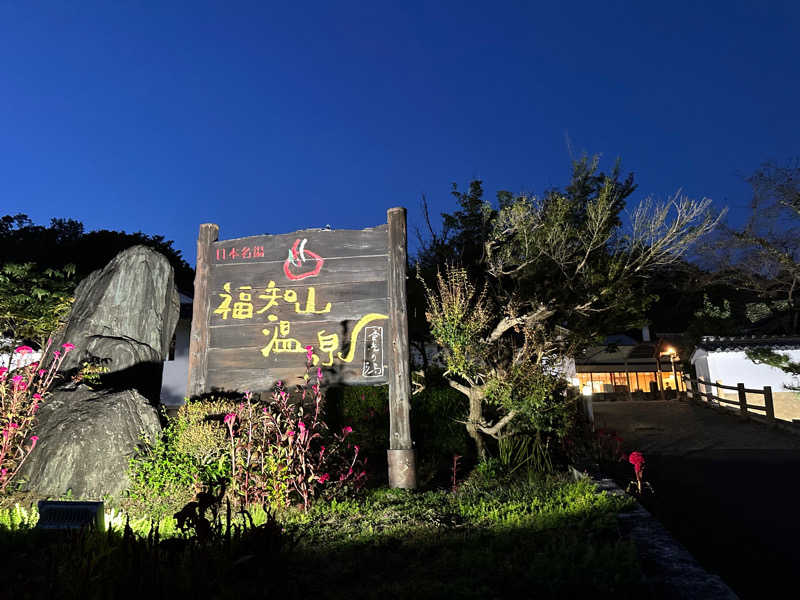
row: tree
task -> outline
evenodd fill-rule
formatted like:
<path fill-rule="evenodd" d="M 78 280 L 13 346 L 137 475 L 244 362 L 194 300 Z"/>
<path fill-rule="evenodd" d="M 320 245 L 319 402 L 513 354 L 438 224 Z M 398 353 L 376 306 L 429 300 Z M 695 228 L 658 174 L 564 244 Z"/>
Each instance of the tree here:
<path fill-rule="evenodd" d="M 74 267 L 68 265 L 64 270 L 50 269 L 39 271 L 33 263 L 16 264 L 11 263 L 0 266 L 0 332 L 9 340 L 2 350 L 7 351 L 24 341 L 30 341 L 43 348 L 48 337 L 58 326 L 60 319 L 66 315 L 72 303 L 73 279 Z"/>
<path fill-rule="evenodd" d="M 473 265 L 447 265 L 428 286 L 428 318 L 433 336 L 443 349 L 449 384 L 469 398 L 469 414 L 466 427 L 481 456 L 486 455 L 485 436 L 500 439 L 515 428 L 530 427 L 539 434 L 557 431 L 567 397 L 562 365 L 602 334 L 638 325 L 649 300 L 643 284 L 655 268 L 673 264 L 694 242 L 713 228 L 719 218 L 709 214 L 710 200 L 694 201 L 677 195 L 662 204 L 647 198 L 631 212 L 627 226 L 621 218 L 626 199 L 635 189 L 632 176 L 620 181 L 618 163 L 609 176 L 597 172 L 597 160 L 584 158 L 574 164 L 572 179 L 564 191 L 551 190 L 542 197 L 500 195 L 497 209 L 483 203 L 481 210 L 485 222 L 444 217 L 450 231 L 475 231 L 483 246 Z M 473 193 L 468 198 L 471 216 L 479 214 Z"/>
<path fill-rule="evenodd" d="M 150 246 L 166 256 L 175 270 L 176 284 L 180 290 L 192 290 L 194 272 L 168 240 L 160 236 L 104 230 L 85 232 L 82 222 L 70 219 L 52 219 L 48 227 L 34 224 L 26 214 L 0 216 L 0 252 L 3 262 L 0 266 L 0 335 L 10 338 L 12 344 L 24 340 L 41 346 L 68 311 L 72 300 L 72 294 L 77 283 L 93 271 L 103 267 L 122 250 L 138 244 Z"/>
<path fill-rule="evenodd" d="M 7 215 L 0 218 L 0 254 L 4 263 L 34 263 L 41 269 L 62 269 L 69 264 L 75 265 L 75 281 L 79 282 L 92 271 L 102 268 L 121 251 L 138 244 L 150 246 L 166 256 L 175 270 L 176 284 L 180 290 L 191 292 L 193 288 L 194 271 L 181 256 L 181 252 L 172 247 L 173 242 L 159 235 L 148 235 L 141 232 L 129 233 L 122 231 L 101 230 L 85 232 L 83 224 L 73 219 L 52 219 L 48 227 L 34 224 L 27 215 L 19 214 L 13 216 Z"/>
<path fill-rule="evenodd" d="M 747 318 L 751 323 L 761 321 L 758 329 L 765 333 L 780 333 L 797 334 L 800 330 L 800 210 L 800 164 L 796 161 L 783 166 L 768 162 L 747 179 L 753 190 L 750 218 L 742 228 L 722 227 L 714 240 L 709 243 L 704 254 L 706 265 L 716 273 L 716 279 L 752 296 L 758 302 L 749 302 Z"/>

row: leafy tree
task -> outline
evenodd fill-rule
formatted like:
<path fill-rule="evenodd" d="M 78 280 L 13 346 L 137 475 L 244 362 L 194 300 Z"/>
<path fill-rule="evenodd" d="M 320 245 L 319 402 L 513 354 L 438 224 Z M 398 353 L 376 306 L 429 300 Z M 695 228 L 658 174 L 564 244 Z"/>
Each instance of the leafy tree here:
<path fill-rule="evenodd" d="M 91 272 L 104 266 L 121 251 L 137 244 L 149 246 L 167 256 L 175 271 L 176 285 L 182 290 L 191 292 L 193 288 L 194 271 L 182 257 L 180 252 L 172 247 L 173 242 L 159 235 L 148 235 L 141 232 L 129 233 L 122 231 L 101 230 L 85 232 L 83 224 L 73 219 L 52 219 L 48 227 L 34 224 L 27 215 L 18 214 L 13 216 L 9 215 L 0 218 L 0 255 L 5 263 L 34 263 L 41 269 L 62 269 L 69 264 L 75 265 L 75 281 L 79 282 Z"/>
<path fill-rule="evenodd" d="M 751 216 L 745 226 L 739 229 L 722 227 L 715 239 L 708 244 L 703 257 L 707 266 L 716 272 L 716 280 L 734 287 L 741 293 L 750 294 L 757 303 L 751 301 L 747 316 L 750 321 L 762 320 L 760 330 L 764 333 L 782 333 L 797 334 L 800 330 L 800 299 L 797 294 L 800 289 L 800 164 L 796 161 L 785 166 L 770 163 L 763 166 L 747 179 L 752 188 Z"/>
<path fill-rule="evenodd" d="M 770 348 L 752 348 L 745 351 L 746 356 L 752 361 L 757 364 L 764 364 L 778 368 L 786 373 L 796 377 L 800 377 L 800 362 L 793 362 L 790 356 L 775 351 Z M 784 384 L 784 387 L 789 390 L 800 391 L 800 386 Z"/>
<path fill-rule="evenodd" d="M 24 340 L 40 346 L 57 327 L 60 319 L 68 312 L 76 284 L 91 272 L 104 266 L 119 252 L 134 245 L 141 244 L 152 247 L 166 256 L 174 267 L 177 287 L 183 290 L 192 290 L 194 272 L 172 246 L 173 242 L 158 236 L 147 235 L 141 232 L 131 233 L 104 230 L 85 232 L 81 222 L 71 219 L 52 219 L 48 227 L 34 224 L 26 214 L 0 216 L 0 252 L 3 262 L 0 266 L 0 335 L 6 336 L 14 344 Z"/>
<path fill-rule="evenodd" d="M 444 217 L 445 233 L 451 233 L 456 250 L 481 241 L 482 249 L 471 248 L 474 264 L 446 266 L 428 286 L 428 318 L 434 338 L 443 347 L 449 384 L 469 398 L 469 415 L 465 426 L 482 456 L 486 451 L 484 436 L 500 439 L 515 428 L 530 427 L 538 433 L 559 431 L 567 392 L 562 373 L 564 363 L 602 334 L 639 325 L 649 300 L 644 284 L 654 269 L 675 263 L 697 239 L 712 229 L 717 220 L 708 212 L 710 200 L 694 201 L 677 196 L 662 204 L 646 199 L 631 212 L 629 224 L 623 225 L 622 212 L 627 197 L 635 190 L 632 175 L 620 181 L 619 163 L 609 175 L 597 173 L 597 160 L 584 157 L 573 165 L 573 177 L 565 190 L 551 190 L 542 197 L 499 195 L 497 209 L 483 202 L 478 210 L 479 187 L 472 183 L 469 194 L 459 197 L 463 211 Z M 432 249 L 441 256 L 448 256 L 446 244 L 440 239 Z"/>
<path fill-rule="evenodd" d="M 48 269 L 41 271 L 32 263 L 17 264 L 10 263 L 0 266 L 0 332 L 9 339 L 8 346 L 12 348 L 22 341 L 30 341 L 42 348 L 48 337 L 57 327 L 61 318 L 69 311 L 72 301 L 74 267 L 68 264 L 64 270 Z"/>

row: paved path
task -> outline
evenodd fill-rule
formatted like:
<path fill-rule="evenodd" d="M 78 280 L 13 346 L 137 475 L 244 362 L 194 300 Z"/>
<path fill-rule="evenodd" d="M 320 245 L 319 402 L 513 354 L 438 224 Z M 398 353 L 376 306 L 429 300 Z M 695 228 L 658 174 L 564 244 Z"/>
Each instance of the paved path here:
<path fill-rule="evenodd" d="M 615 430 L 628 447 L 665 456 L 684 456 L 711 451 L 778 450 L 800 451 L 800 436 L 780 429 L 776 429 L 758 422 L 742 420 L 737 414 L 674 401 L 630 401 L 594 403 L 593 407 L 596 426 Z"/>
<path fill-rule="evenodd" d="M 594 405 L 596 424 L 616 431 L 623 440 L 624 451 L 641 450 L 647 459 L 646 476 L 655 489 L 655 496 L 643 502 L 708 570 L 718 574 L 743 598 L 797 598 L 796 578 L 800 553 L 800 436 L 759 423 L 743 421 L 736 415 L 673 401 L 599 403 Z M 624 481 L 632 476 L 631 466 L 625 463 L 607 465 L 617 479 Z"/>

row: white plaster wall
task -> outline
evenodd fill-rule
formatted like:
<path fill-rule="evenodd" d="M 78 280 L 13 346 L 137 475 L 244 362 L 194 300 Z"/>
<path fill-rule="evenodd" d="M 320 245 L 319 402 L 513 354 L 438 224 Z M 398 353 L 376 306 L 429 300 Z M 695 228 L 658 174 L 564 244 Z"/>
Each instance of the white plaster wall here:
<path fill-rule="evenodd" d="M 744 351 L 718 352 L 712 351 L 707 354 L 708 370 L 708 379 L 714 382 L 718 381 L 725 385 L 735 385 L 743 382 L 747 388 L 761 388 L 765 386 L 771 386 L 774 393 L 785 391 L 784 384 L 793 384 L 792 376 L 775 367 L 762 364 L 756 364 L 747 358 Z M 788 354 L 793 362 L 800 362 L 800 350 L 788 350 L 779 353 Z"/>
<path fill-rule="evenodd" d="M 176 327 L 175 359 L 164 361 L 160 398 L 162 403 L 166 405 L 182 405 L 187 394 L 189 346 L 191 323 L 191 319 L 180 319 Z"/>

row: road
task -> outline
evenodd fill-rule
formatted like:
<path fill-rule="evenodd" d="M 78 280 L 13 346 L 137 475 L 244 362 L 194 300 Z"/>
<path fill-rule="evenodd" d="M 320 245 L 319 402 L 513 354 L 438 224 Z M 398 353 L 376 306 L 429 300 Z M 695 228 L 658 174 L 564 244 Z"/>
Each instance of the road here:
<path fill-rule="evenodd" d="M 655 490 L 655 496 L 643 502 L 693 554 L 707 570 L 717 573 L 743 598 L 797 598 L 796 571 L 800 558 L 800 436 L 754 422 L 742 421 L 738 416 L 674 401 L 594 403 L 595 425 L 616 431 L 622 439 L 625 452 L 640 450 L 646 457 L 646 476 Z M 632 467 L 625 463 L 607 466 L 621 483 L 632 477 Z"/>

